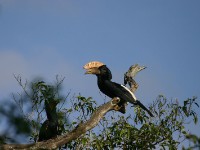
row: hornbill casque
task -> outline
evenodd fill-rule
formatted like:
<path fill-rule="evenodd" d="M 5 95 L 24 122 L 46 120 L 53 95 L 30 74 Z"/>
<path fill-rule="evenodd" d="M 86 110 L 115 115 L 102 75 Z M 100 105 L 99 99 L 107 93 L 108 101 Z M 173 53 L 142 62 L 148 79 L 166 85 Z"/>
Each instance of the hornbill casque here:
<path fill-rule="evenodd" d="M 100 91 L 106 95 L 111 98 L 118 97 L 120 100 L 119 106 L 124 107 L 125 102 L 129 102 L 135 105 L 137 105 L 141 107 L 143 109 L 148 112 L 151 117 L 153 117 L 153 115 L 140 101 L 136 99 L 135 95 L 125 86 L 111 81 L 112 77 L 112 76 L 111 72 L 107 66 L 100 62 L 94 61 L 86 64 L 84 67 L 86 70 L 85 74 L 93 74 L 97 76 L 97 81 Z M 125 113 L 125 111 L 122 111 L 120 112 Z"/>

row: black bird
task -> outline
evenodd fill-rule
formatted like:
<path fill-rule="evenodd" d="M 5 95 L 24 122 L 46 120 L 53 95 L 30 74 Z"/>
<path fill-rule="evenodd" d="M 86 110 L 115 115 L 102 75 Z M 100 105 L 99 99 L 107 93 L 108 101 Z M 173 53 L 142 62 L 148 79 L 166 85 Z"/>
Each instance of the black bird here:
<path fill-rule="evenodd" d="M 86 74 L 94 74 L 97 76 L 97 80 L 98 86 L 101 92 L 110 97 L 110 98 L 119 97 L 120 99 L 120 101 L 119 106 L 123 106 L 125 102 L 129 102 L 135 105 L 139 105 L 140 107 L 148 112 L 151 117 L 153 117 L 153 115 L 140 101 L 136 99 L 135 95 L 126 87 L 117 83 L 111 81 L 112 77 L 111 71 L 107 67 L 107 66 L 102 63 L 95 65 L 91 66 L 93 65 L 87 65 L 91 63 L 89 63 L 84 66 L 84 67 L 87 71 L 86 70 Z"/>
<path fill-rule="evenodd" d="M 45 110 L 47 115 L 47 119 L 42 125 L 40 129 L 38 142 L 39 141 L 42 141 L 50 139 L 56 137 L 58 134 L 59 136 L 58 125 L 58 118 L 56 110 L 56 107 L 58 103 L 58 101 L 54 100 L 45 100 Z"/>

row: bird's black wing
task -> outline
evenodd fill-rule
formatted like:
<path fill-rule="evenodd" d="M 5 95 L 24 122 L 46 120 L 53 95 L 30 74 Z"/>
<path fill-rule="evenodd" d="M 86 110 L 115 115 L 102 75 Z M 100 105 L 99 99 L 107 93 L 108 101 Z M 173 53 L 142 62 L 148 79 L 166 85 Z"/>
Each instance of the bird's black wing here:
<path fill-rule="evenodd" d="M 143 109 L 148 112 L 151 117 L 153 117 L 153 115 L 140 101 L 136 99 L 135 95 L 126 87 L 117 83 L 109 81 L 105 81 L 103 87 L 105 88 L 103 93 L 112 98 L 117 97 L 118 97 L 123 100 L 126 101 L 127 101 L 135 105 L 138 105 Z"/>
<path fill-rule="evenodd" d="M 123 100 L 127 101 L 133 104 L 136 104 L 136 98 L 134 94 L 126 87 L 117 83 L 109 81 L 105 81 L 104 84 L 103 88 L 104 87 L 105 88 L 104 91 L 101 90 L 103 93 L 112 98 L 114 97 L 118 97 Z"/>

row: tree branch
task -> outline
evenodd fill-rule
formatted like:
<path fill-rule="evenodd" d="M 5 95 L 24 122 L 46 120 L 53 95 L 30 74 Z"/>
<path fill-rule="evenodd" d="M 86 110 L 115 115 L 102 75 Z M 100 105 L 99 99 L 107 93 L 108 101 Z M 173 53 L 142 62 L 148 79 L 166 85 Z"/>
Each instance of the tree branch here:
<path fill-rule="evenodd" d="M 33 150 L 38 149 L 55 149 L 72 141 L 73 140 L 77 139 L 80 136 L 93 128 L 97 125 L 107 112 L 112 111 L 110 110 L 115 110 L 117 111 L 116 107 L 117 107 L 120 100 L 117 98 L 113 98 L 108 102 L 102 105 L 94 112 L 89 120 L 84 123 L 80 123 L 77 127 L 70 132 L 63 135 L 59 136 L 56 138 L 45 141 L 35 143 L 31 144 L 8 144 L 2 145 L 1 144 L 0 149 L 5 150 L 25 150 L 29 149 Z"/>

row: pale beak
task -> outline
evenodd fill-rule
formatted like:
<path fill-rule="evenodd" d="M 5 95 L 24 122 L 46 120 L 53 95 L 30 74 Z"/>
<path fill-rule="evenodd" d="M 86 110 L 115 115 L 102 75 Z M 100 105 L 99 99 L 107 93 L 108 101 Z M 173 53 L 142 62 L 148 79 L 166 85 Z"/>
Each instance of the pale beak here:
<path fill-rule="evenodd" d="M 95 68 L 90 68 L 86 70 L 85 74 L 100 74 L 100 72 L 98 68 L 94 67 Z"/>

